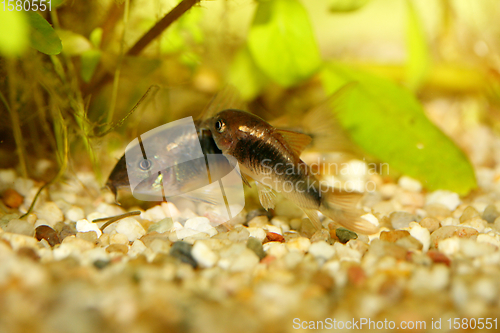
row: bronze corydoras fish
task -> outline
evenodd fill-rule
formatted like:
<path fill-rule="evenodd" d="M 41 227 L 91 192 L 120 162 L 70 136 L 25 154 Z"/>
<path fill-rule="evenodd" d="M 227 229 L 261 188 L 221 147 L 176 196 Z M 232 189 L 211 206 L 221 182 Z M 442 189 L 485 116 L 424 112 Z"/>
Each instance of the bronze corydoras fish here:
<path fill-rule="evenodd" d="M 290 131 L 277 129 L 259 117 L 244 111 L 229 109 L 221 112 L 206 121 L 216 144 L 223 154 L 233 156 L 238 162 L 242 173 L 247 175 L 255 180 L 259 190 L 259 198 L 264 208 L 274 208 L 274 191 L 279 192 L 303 210 L 317 228 L 321 230 L 321 224 L 316 210 L 349 229 L 363 233 L 374 233 L 377 229 L 369 222 L 360 217 L 360 212 L 354 207 L 362 194 L 355 192 L 350 192 L 335 188 L 328 187 L 320 183 L 306 163 L 300 159 L 301 152 L 310 143 L 311 138 L 307 135 Z"/>

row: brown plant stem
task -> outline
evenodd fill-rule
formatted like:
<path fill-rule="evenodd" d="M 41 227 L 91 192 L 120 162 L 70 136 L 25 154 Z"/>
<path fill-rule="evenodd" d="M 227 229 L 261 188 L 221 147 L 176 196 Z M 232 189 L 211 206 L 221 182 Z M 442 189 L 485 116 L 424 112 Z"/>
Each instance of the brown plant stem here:
<path fill-rule="evenodd" d="M 147 45 L 148 45 L 166 29 L 186 12 L 201 0 L 183 0 L 160 20 L 133 45 L 125 54 L 125 56 L 135 56 L 142 52 Z M 106 73 L 96 80 L 97 82 L 89 84 L 85 90 L 84 94 L 88 95 L 98 90 L 113 79 L 113 75 L 109 73 Z"/>

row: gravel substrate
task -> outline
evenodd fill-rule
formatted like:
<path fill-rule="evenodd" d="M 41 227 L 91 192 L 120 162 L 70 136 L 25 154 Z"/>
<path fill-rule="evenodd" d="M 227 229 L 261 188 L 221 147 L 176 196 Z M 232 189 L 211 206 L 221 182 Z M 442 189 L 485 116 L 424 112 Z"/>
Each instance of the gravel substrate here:
<path fill-rule="evenodd" d="M 377 174 L 366 176 L 364 182 L 373 181 L 377 189 L 364 197 L 365 218 L 380 226 L 380 233 L 371 236 L 358 235 L 324 220 L 331 233 L 313 237 L 311 228 L 298 209 L 286 200 L 278 201 L 274 216 L 260 209 L 243 212 L 232 221 L 232 230 L 214 224 L 203 205 L 164 203 L 110 225 L 102 233 L 98 227 L 104 223 L 90 223 L 93 219 L 125 213 L 124 209 L 113 204 L 113 196 L 105 190 L 101 191 L 92 174 L 80 173 L 64 182 L 53 186 L 41 196 L 32 214 L 22 220 L 18 217 L 27 210 L 40 184 L 28 179 L 19 178 L 13 170 L 0 170 L 0 192 L 3 196 L 0 230 L 0 332 L 284 332 L 323 327 L 327 331 L 330 325 L 357 321 L 363 319 L 397 325 L 425 321 L 425 331 L 445 332 L 456 317 L 469 323 L 472 318 L 497 318 L 499 313 L 500 265 L 500 178 L 494 168 L 477 170 L 483 189 L 463 198 L 448 191 L 424 192 L 418 181 L 402 176 L 396 184 L 383 179 Z M 369 331 L 375 327 L 361 326 L 360 330 Z M 431 327 L 440 319 L 441 329 Z"/>

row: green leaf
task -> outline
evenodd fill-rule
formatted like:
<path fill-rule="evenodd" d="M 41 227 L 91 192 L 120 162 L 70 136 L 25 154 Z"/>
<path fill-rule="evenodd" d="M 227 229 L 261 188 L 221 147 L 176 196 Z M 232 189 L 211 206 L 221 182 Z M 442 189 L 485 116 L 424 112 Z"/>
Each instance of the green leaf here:
<path fill-rule="evenodd" d="M 235 57 L 230 67 L 229 78 L 229 83 L 237 88 L 244 100 L 250 100 L 257 96 L 264 86 L 266 82 L 266 77 L 261 72 L 254 62 L 247 47 L 242 47 Z"/>
<path fill-rule="evenodd" d="M 357 10 L 361 8 L 368 3 L 369 0 L 330 0 L 329 3 L 330 4 L 329 8 L 330 12 L 352 12 Z"/>
<path fill-rule="evenodd" d="M 90 81 L 97 66 L 101 57 L 101 52 L 98 50 L 91 49 L 82 53 L 81 58 L 81 73 L 82 79 L 86 82 L 90 82 Z"/>
<path fill-rule="evenodd" d="M 63 48 L 62 52 L 67 55 L 73 56 L 82 54 L 92 48 L 91 42 L 85 37 L 77 33 L 73 32 L 69 30 L 64 30 L 60 29 L 56 31 L 60 38 Z"/>
<path fill-rule="evenodd" d="M 292 86 L 314 74 L 318 69 L 321 63 L 320 55 L 311 24 L 306 10 L 298 0 L 272 0 L 259 2 L 251 27 L 248 38 L 249 49 L 257 65 L 266 75 L 279 84 L 286 87 Z"/>
<path fill-rule="evenodd" d="M 96 28 L 91 32 L 89 37 L 90 41 L 95 48 L 100 48 L 102 37 L 103 32 L 102 28 L 98 27 L 99 28 Z"/>
<path fill-rule="evenodd" d="M 415 9 L 411 1 L 407 0 L 407 37 L 406 35 L 407 49 L 406 80 L 409 88 L 414 91 L 418 89 L 426 78 L 430 64 L 430 57 L 425 34 L 421 22 Z"/>
<path fill-rule="evenodd" d="M 3 7 L 0 11 L 0 55 L 9 56 L 15 56 L 23 54 L 23 53 L 28 45 L 28 31 L 29 33 L 28 24 L 24 12 L 3 10 Z"/>
<path fill-rule="evenodd" d="M 389 164 L 393 168 L 421 181 L 429 190 L 446 189 L 464 195 L 477 186 L 473 168 L 466 156 L 459 148 L 426 117 L 420 104 L 408 91 L 385 79 L 363 72 L 351 69 L 345 66 L 330 64 L 322 73 L 322 78 L 325 89 L 328 93 L 332 93 L 346 83 L 354 81 L 359 82 L 346 98 L 346 107 L 338 111 L 338 117 L 341 124 L 349 133 L 354 141 L 367 152 L 380 160 Z"/>
<path fill-rule="evenodd" d="M 29 23 L 31 27 L 31 34 L 30 38 L 31 46 L 32 47 L 41 52 L 50 55 L 55 55 L 60 53 L 62 49 L 62 45 L 61 41 L 56 33 L 52 27 L 41 15 L 36 12 L 29 11 L 27 14 Z"/>

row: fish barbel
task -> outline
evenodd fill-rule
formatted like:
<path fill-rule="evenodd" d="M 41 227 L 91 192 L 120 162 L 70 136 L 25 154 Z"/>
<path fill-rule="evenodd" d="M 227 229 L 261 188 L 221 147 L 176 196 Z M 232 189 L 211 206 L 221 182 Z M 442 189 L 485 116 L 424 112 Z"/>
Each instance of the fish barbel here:
<path fill-rule="evenodd" d="M 319 231 L 322 227 L 317 212 L 318 211 L 349 229 L 358 232 L 368 234 L 376 232 L 375 226 L 369 222 L 361 218 L 362 213 L 355 208 L 362 194 L 329 187 L 319 182 L 306 163 L 300 159 L 301 152 L 311 141 L 310 137 L 304 134 L 275 128 L 265 121 L 257 116 L 247 112 L 233 109 L 227 109 L 206 120 L 216 144 L 223 154 L 232 156 L 238 161 L 242 174 L 248 175 L 255 180 L 258 188 L 260 201 L 265 209 L 274 208 L 275 191 L 280 193 L 302 209 Z"/>

